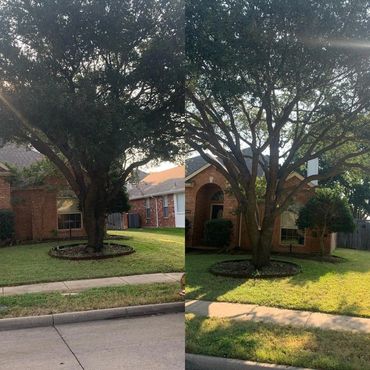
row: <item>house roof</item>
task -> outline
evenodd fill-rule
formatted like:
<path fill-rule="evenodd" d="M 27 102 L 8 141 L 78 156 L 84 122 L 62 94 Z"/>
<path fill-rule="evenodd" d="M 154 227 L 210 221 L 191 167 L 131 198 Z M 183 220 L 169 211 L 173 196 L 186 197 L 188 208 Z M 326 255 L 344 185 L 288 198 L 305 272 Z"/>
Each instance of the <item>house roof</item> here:
<path fill-rule="evenodd" d="M 190 180 L 191 178 L 211 165 L 200 156 L 189 158 L 186 161 L 186 180 Z M 304 176 L 295 171 L 289 175 L 287 179 L 289 179 L 292 177 L 296 177 L 303 181 Z M 244 155 L 251 155 L 251 148 L 247 148 L 242 150 Z M 251 158 L 245 158 L 245 160 L 249 169 L 251 168 Z M 258 176 L 263 176 L 263 170 L 259 165 L 258 172 Z M 307 186 L 315 186 L 311 181 Z M 216 160 L 220 161 L 217 157 Z"/>
<path fill-rule="evenodd" d="M 8 176 L 10 174 L 9 170 L 7 166 L 0 162 L 0 177 Z"/>
<path fill-rule="evenodd" d="M 138 183 L 128 190 L 130 200 L 144 198 L 151 196 L 171 194 L 185 191 L 185 183 L 184 178 L 185 174 L 185 170 L 184 166 L 178 166 L 164 171 L 156 172 L 151 173 L 146 176 Z"/>
<path fill-rule="evenodd" d="M 20 168 L 30 167 L 33 163 L 40 161 L 45 157 L 43 155 L 28 147 L 24 145 L 8 144 L 3 145 L 5 146 L 0 146 L 0 162 L 6 165 L 6 164 Z"/>
<path fill-rule="evenodd" d="M 202 170 L 206 168 L 210 165 L 207 161 L 200 156 L 195 156 L 197 157 L 192 157 L 187 159 L 186 162 L 186 178 L 188 179 L 194 176 Z M 242 150 L 242 152 L 245 156 L 252 156 L 252 153 L 250 148 L 246 148 Z M 245 158 L 245 161 L 249 169 L 251 168 L 251 164 L 252 164 L 251 158 L 247 157 L 249 158 Z M 262 176 L 263 174 L 262 168 L 259 165 L 258 172 L 258 176 Z M 222 161 L 218 158 L 214 158 L 220 162 Z"/>

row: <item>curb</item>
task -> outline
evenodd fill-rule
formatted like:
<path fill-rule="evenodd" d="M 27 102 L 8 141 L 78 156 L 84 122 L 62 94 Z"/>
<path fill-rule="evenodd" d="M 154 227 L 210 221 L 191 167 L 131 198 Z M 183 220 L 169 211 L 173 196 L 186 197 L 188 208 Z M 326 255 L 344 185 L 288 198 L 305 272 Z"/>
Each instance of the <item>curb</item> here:
<path fill-rule="evenodd" d="M 186 353 L 185 357 L 187 370 L 265 370 L 269 369 L 284 370 L 314 370 L 312 369 L 307 369 L 288 366 L 262 363 L 233 359 L 201 355 L 191 354 Z"/>
<path fill-rule="evenodd" d="M 47 315 L 0 319 L 0 331 L 32 328 L 39 327 L 43 327 L 92 321 L 134 317 L 150 315 L 154 315 L 175 313 L 184 312 L 185 309 L 184 302 L 174 302 L 170 303 L 153 304 L 137 306 L 133 306 L 84 311 L 60 313 Z"/>

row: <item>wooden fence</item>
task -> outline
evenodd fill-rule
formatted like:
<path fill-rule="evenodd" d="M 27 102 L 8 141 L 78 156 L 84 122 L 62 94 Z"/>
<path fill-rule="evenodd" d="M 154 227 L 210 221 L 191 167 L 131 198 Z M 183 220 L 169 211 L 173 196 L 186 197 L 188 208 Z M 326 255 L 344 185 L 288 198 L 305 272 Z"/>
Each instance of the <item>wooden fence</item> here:
<path fill-rule="evenodd" d="M 362 250 L 370 250 L 370 220 L 356 220 L 356 228 L 354 232 L 349 234 L 343 233 L 338 233 L 337 238 L 337 246 L 339 247 L 355 249 Z"/>

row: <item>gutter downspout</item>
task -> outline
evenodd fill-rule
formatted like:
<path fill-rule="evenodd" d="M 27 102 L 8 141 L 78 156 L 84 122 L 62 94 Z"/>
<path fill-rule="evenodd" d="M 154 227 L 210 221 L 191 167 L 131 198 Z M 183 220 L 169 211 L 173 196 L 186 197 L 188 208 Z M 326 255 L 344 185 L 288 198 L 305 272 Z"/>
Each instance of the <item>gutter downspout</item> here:
<path fill-rule="evenodd" d="M 158 201 L 156 197 L 151 197 L 155 199 L 156 209 L 156 227 L 159 228 L 159 224 L 158 209 Z"/>
<path fill-rule="evenodd" d="M 239 248 L 241 248 L 241 235 L 242 223 L 242 219 L 243 215 L 244 214 L 240 213 L 239 224 L 239 236 L 238 240 Z"/>

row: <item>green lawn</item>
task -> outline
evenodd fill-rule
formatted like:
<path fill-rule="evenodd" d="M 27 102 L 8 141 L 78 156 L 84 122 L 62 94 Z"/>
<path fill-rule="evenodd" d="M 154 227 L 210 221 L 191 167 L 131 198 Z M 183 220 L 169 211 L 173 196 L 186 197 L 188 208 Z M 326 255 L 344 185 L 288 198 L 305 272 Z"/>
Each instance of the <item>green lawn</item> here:
<path fill-rule="evenodd" d="M 130 285 L 115 287 L 97 288 L 84 291 L 75 295 L 64 295 L 60 293 L 50 293 L 28 294 L 13 296 L 0 297 L 0 318 L 27 316 L 34 316 L 54 313 L 80 311 L 128 306 L 181 301 L 179 294 L 180 287 L 178 283 L 163 283 L 159 284 Z"/>
<path fill-rule="evenodd" d="M 110 259 L 91 261 L 69 261 L 53 258 L 48 255 L 49 248 L 57 245 L 57 242 L 8 247 L 0 249 L 0 286 L 28 284 L 40 282 L 44 282 L 91 278 L 150 273 L 184 271 L 184 229 L 167 229 L 147 230 L 123 231 L 113 231 L 109 234 L 129 236 L 130 240 L 118 240 L 117 243 L 127 244 L 135 248 L 136 252 L 130 255 Z M 59 244 L 68 244 L 67 241 Z"/>
<path fill-rule="evenodd" d="M 326 370 L 370 370 L 370 335 L 314 329 L 306 329 L 251 322 L 233 321 L 222 319 L 196 317 L 188 313 L 186 323 L 186 352 L 263 362 Z"/>
<path fill-rule="evenodd" d="M 212 301 L 222 301 L 244 303 L 250 303 L 262 305 L 341 314 L 359 316 L 370 317 L 370 252 L 342 249 L 338 249 L 334 254 L 348 259 L 346 262 L 335 264 L 279 256 L 278 259 L 295 262 L 301 266 L 303 272 L 295 276 L 287 278 L 265 279 L 245 279 L 218 277 L 209 273 L 208 269 L 213 263 L 224 260 L 246 258 L 246 255 L 208 254 L 201 254 L 189 253 L 186 257 L 187 283 L 187 299 L 200 299 Z"/>

